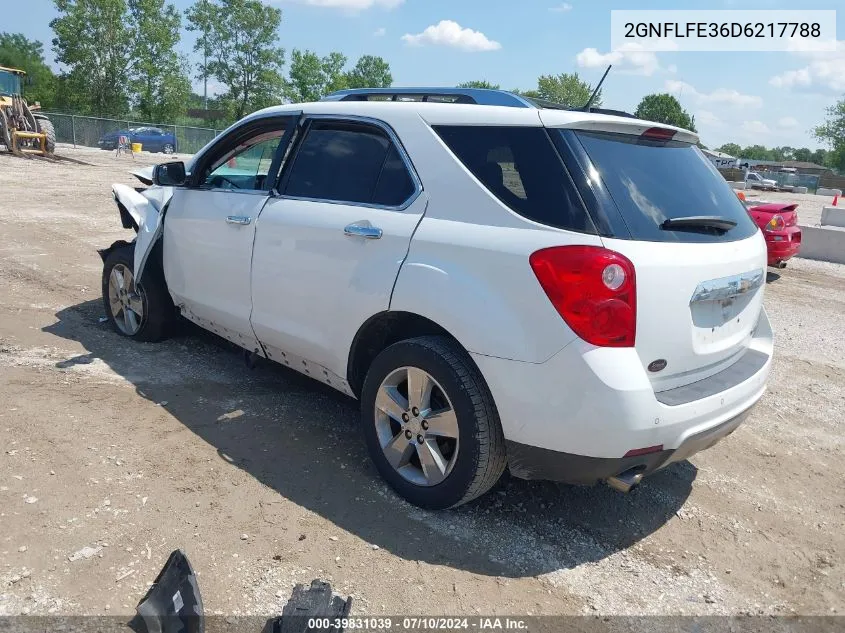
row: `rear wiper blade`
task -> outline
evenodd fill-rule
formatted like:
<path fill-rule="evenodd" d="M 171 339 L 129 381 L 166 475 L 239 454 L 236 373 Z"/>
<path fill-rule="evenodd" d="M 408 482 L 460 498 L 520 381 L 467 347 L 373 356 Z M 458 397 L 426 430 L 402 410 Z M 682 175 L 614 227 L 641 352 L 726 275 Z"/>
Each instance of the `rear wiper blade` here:
<path fill-rule="evenodd" d="M 664 221 L 661 225 L 661 229 L 666 230 L 689 228 L 710 228 L 725 231 L 727 231 L 737 226 L 737 222 L 729 219 L 717 216 L 690 216 L 686 217 L 671 218 Z"/>

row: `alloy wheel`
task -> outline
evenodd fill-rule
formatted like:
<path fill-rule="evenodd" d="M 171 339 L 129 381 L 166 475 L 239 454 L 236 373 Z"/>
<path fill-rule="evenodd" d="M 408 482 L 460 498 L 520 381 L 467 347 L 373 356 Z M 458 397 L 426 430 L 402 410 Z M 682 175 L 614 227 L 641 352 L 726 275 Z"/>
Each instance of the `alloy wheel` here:
<path fill-rule="evenodd" d="M 135 285 L 133 273 L 123 264 L 116 264 L 110 273 L 108 289 L 109 295 L 109 303 L 115 324 L 122 333 L 128 336 L 133 336 L 138 333 L 144 321 L 144 310 L 143 289 Z"/>
<path fill-rule="evenodd" d="M 404 479 L 414 484 L 427 487 L 439 484 L 449 476 L 457 460 L 459 447 L 459 427 L 455 411 L 446 392 L 429 373 L 416 367 L 401 367 L 390 373 L 380 385 L 375 402 L 375 426 L 380 445 L 388 462 Z"/>

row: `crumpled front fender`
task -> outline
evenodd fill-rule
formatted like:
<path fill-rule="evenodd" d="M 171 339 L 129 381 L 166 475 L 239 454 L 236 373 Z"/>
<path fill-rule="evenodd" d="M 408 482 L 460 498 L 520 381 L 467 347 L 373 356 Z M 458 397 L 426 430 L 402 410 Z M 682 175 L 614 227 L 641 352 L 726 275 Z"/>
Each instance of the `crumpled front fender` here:
<path fill-rule="evenodd" d="M 121 214 L 126 213 L 131 219 L 133 227 L 137 230 L 134 255 L 134 273 L 136 282 L 139 282 L 149 255 L 162 233 L 164 212 L 172 194 L 172 189 L 161 187 L 152 187 L 141 192 L 123 184 L 114 184 L 112 188 L 115 199 L 121 209 Z"/>

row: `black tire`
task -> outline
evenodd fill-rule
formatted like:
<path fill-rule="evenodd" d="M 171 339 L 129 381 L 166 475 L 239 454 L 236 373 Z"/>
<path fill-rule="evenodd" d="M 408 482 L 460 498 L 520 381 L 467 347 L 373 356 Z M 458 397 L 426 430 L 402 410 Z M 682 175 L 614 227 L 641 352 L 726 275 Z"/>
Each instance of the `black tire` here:
<path fill-rule="evenodd" d="M 498 413 L 488 386 L 468 354 L 454 340 L 441 336 L 425 336 L 396 343 L 382 351 L 373 362 L 367 374 L 361 396 L 363 434 L 370 455 L 380 474 L 397 493 L 412 504 L 426 509 L 439 510 L 455 507 L 468 502 L 486 493 L 502 476 L 507 464 L 505 442 Z M 460 436 L 460 447 L 452 470 L 441 483 L 431 486 L 416 485 L 405 478 L 388 462 L 382 449 L 375 423 L 375 402 L 380 387 L 387 376 L 401 367 L 415 367 L 427 372 L 444 390 L 452 404 L 457 419 Z"/>
<path fill-rule="evenodd" d="M 56 146 L 56 133 L 53 124 L 50 120 L 42 118 L 37 118 L 36 121 L 39 132 L 46 134 L 46 150 L 48 154 L 54 154 Z"/>
<path fill-rule="evenodd" d="M 118 324 L 112 310 L 109 297 L 109 280 L 115 266 L 120 265 L 134 274 L 134 243 L 117 247 L 109 253 L 104 263 L 102 279 L 102 295 L 104 311 L 114 331 L 122 336 L 144 342 L 156 342 L 166 338 L 175 320 L 175 309 L 161 272 L 154 269 L 145 270 L 141 283 L 137 284 L 136 291 L 143 305 L 143 316 L 140 321 L 140 326 L 135 333 L 127 333 Z"/>
<path fill-rule="evenodd" d="M 162 148 L 162 153 L 169 155 L 173 154 L 175 149 L 173 145 L 169 143 L 166 143 Z"/>
<path fill-rule="evenodd" d="M 0 142 L 10 151 L 12 150 L 11 135 L 7 118 L 4 110 L 0 109 Z"/>

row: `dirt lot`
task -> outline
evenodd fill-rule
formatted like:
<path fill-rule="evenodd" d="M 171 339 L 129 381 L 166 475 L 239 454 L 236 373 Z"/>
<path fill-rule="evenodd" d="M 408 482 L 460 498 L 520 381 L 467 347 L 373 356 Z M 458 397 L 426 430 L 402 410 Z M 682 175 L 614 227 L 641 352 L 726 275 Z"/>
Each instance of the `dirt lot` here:
<path fill-rule="evenodd" d="M 777 354 L 769 391 L 743 427 L 713 449 L 656 475 L 627 497 L 606 488 L 583 489 L 505 479 L 495 492 L 457 511 L 437 514 L 421 511 L 398 500 L 379 480 L 359 438 L 356 403 L 298 375 L 268 364 L 248 371 L 236 349 L 194 330 L 160 345 L 127 343 L 101 323 L 100 260 L 95 250 L 132 233 L 121 229 L 108 186 L 115 181 L 133 184 L 131 159 L 115 159 L 109 152 L 64 152 L 94 165 L 0 158 L 0 613 L 129 614 L 173 548 L 184 548 L 197 568 L 207 613 L 273 615 L 285 601 L 293 583 L 320 577 L 356 599 L 356 614 L 719 614 L 723 613 L 824 614 L 845 612 L 843 419 L 845 415 L 845 340 L 840 333 L 845 306 L 845 267 L 798 260 L 768 284 L 766 303 L 777 334 Z"/>

